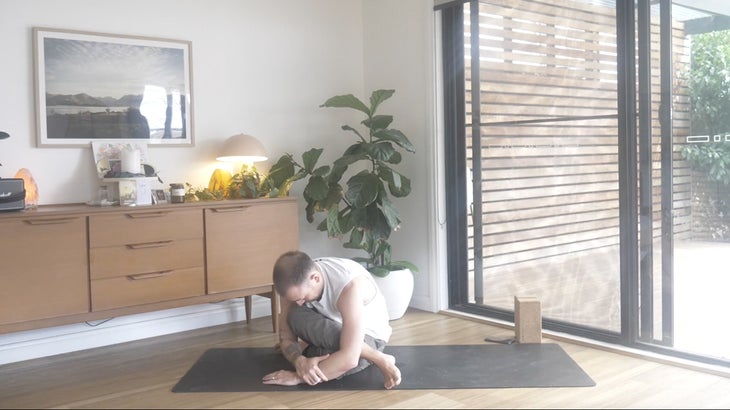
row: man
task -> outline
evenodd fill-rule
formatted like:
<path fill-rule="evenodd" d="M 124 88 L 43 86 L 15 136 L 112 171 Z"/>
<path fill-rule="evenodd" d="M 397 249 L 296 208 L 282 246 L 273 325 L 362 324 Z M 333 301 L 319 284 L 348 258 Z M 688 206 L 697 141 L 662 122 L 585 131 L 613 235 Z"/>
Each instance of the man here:
<path fill-rule="evenodd" d="M 265 375 L 262 380 L 264 384 L 294 385 L 305 383 L 312 385 L 356 373 L 374 363 L 384 376 L 384 388 L 390 389 L 400 384 L 401 374 L 392 355 L 384 354 L 383 350 L 392 332 L 384 299 L 369 272 L 358 263 L 350 259 L 329 257 L 312 260 L 305 252 L 291 251 L 280 256 L 274 266 L 273 279 L 277 291 L 282 297 L 281 316 L 277 348 L 294 366 L 297 371 L 281 370 Z"/>

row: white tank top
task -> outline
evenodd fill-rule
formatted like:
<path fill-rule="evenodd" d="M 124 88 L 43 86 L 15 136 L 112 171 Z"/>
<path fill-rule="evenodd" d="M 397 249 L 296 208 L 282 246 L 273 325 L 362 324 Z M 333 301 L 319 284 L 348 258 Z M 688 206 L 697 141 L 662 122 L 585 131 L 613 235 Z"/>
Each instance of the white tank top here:
<path fill-rule="evenodd" d="M 342 324 L 342 317 L 337 306 L 337 302 L 345 286 L 358 275 L 364 275 L 376 290 L 375 297 L 363 306 L 365 333 L 375 338 L 387 342 L 393 330 L 389 324 L 389 317 L 384 297 L 369 272 L 360 264 L 350 259 L 330 257 L 313 259 L 315 263 L 323 275 L 324 286 L 321 300 L 310 303 L 319 312 L 325 316 Z M 366 295 L 371 293 L 365 290 Z"/>

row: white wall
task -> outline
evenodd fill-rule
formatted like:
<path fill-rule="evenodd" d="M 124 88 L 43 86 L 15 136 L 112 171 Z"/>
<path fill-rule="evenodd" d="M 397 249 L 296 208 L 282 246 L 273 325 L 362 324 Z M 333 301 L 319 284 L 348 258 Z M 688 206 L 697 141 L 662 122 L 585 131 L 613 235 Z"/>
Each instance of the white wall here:
<path fill-rule="evenodd" d="M 395 115 L 392 127 L 402 130 L 416 148 L 416 155 L 404 152 L 403 161 L 397 168 L 412 181 L 412 193 L 405 199 L 394 199 L 401 213 L 402 228 L 393 234 L 391 242 L 393 247 L 393 260 L 406 259 L 416 264 L 420 270 L 415 276 L 414 296 L 410 305 L 424 310 L 435 311 L 446 307 L 437 303 L 439 289 L 434 280 L 446 273 L 439 270 L 434 258 L 436 239 L 431 228 L 438 225 L 429 208 L 436 193 L 433 154 L 435 148 L 434 113 L 434 14 L 432 1 L 418 0 L 365 0 L 363 4 L 365 90 L 392 88 L 396 90 L 394 96 L 382 105 L 381 112 Z"/>
<path fill-rule="evenodd" d="M 352 141 L 338 127 L 352 122 L 344 110 L 318 108 L 328 97 L 349 92 L 366 99 L 374 88 L 396 88 L 395 96 L 382 106 L 397 117 L 393 125 L 402 130 L 416 146 L 417 154 L 406 156 L 401 170 L 413 180 L 412 196 L 397 202 L 405 224 L 393 237 L 394 259 L 408 259 L 419 265 L 413 307 L 436 311 L 433 262 L 427 205 L 432 194 L 433 77 L 432 62 L 433 14 L 430 0 L 127 0 L 123 2 L 103 2 L 96 0 L 0 0 L 0 48 L 3 52 L 3 69 L 0 78 L 0 130 L 10 133 L 11 139 L 0 141 L 0 177 L 12 177 L 19 168 L 30 168 L 39 186 L 40 204 L 85 202 L 93 197 L 97 182 L 90 148 L 36 148 L 32 39 L 32 26 L 192 40 L 193 83 L 194 147 L 150 147 L 149 156 L 165 183 L 186 181 L 196 186 L 206 186 L 215 164 L 216 149 L 229 136 L 243 131 L 261 139 L 273 160 L 256 165 L 263 171 L 284 152 L 299 155 L 310 147 L 326 147 L 323 161 L 336 156 Z M 75 349 L 119 342 L 121 333 L 134 334 L 137 338 L 156 335 L 160 331 L 103 331 L 116 325 L 111 321 L 90 331 L 84 324 L 0 336 L 0 364 L 12 354 L 23 359 L 53 353 L 37 346 L 56 345 L 48 340 L 70 339 Z M 212 322 L 241 319 L 225 307 L 212 311 L 207 305 L 123 318 L 126 328 L 142 322 L 188 323 L 189 329 Z M 349 255 L 335 242 L 301 218 L 300 223 L 301 249 L 313 255 Z M 267 300 L 258 300 L 253 315 L 268 315 Z M 299 196 L 302 187 L 295 185 L 291 195 Z"/>
<path fill-rule="evenodd" d="M 301 1 L 232 0 L 194 1 L 160 0 L 129 0 L 122 2 L 100 2 L 92 0 L 3 0 L 0 4 L 0 42 L 3 52 L 3 73 L 0 77 L 0 129 L 11 133 L 11 139 L 2 141 L 0 177 L 10 177 L 21 167 L 29 168 L 40 186 L 40 204 L 82 202 L 91 199 L 97 187 L 90 148 L 35 148 L 35 109 L 33 85 L 32 27 L 37 26 L 192 40 L 195 147 L 150 147 L 150 157 L 165 182 L 185 181 L 200 186 L 206 186 L 214 165 L 215 151 L 226 137 L 239 132 L 247 132 L 261 139 L 274 159 L 286 151 L 302 151 L 315 142 L 327 141 L 338 130 L 332 126 L 333 116 L 317 106 L 332 94 L 361 90 L 363 75 L 361 9 L 360 1 L 315 0 Z"/>

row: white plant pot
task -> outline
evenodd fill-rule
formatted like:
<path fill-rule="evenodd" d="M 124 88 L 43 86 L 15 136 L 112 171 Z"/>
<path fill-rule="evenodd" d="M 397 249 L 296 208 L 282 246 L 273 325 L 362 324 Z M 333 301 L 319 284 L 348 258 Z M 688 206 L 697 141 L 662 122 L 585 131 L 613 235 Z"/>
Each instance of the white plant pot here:
<path fill-rule="evenodd" d="M 403 317 L 408 307 L 413 294 L 414 284 L 414 280 L 412 272 L 408 269 L 402 269 L 404 270 L 392 271 L 384 277 L 373 276 L 374 279 L 385 299 L 389 316 L 389 320 L 395 320 Z"/>

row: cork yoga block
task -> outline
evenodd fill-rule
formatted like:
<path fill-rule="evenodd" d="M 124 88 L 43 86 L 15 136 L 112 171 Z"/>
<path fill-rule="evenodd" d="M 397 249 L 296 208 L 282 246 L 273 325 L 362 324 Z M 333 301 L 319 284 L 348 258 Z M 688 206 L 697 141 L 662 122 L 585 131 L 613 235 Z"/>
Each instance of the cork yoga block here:
<path fill-rule="evenodd" d="M 517 343 L 541 343 L 541 312 L 540 301 L 534 297 L 522 297 L 514 296 L 515 325 L 515 338 Z"/>

